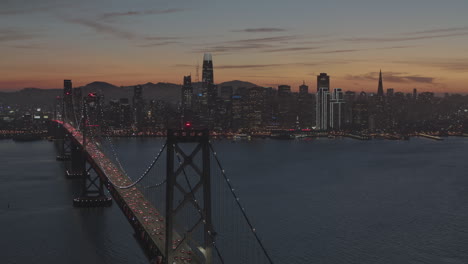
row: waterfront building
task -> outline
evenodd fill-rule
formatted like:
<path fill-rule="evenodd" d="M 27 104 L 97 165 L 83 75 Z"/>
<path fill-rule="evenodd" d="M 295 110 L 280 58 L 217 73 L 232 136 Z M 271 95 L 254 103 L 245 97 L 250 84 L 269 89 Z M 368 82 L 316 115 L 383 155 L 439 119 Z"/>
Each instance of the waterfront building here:
<path fill-rule="evenodd" d="M 343 92 L 341 88 L 335 88 L 332 93 L 331 96 L 330 100 L 329 123 L 330 129 L 336 130 L 340 130 L 342 128 L 345 108 L 344 107 L 345 102 L 344 100 L 344 96 Z"/>
<path fill-rule="evenodd" d="M 316 105 L 316 130 L 328 130 L 329 117 L 328 113 L 329 109 L 330 93 L 329 91 L 330 87 L 330 77 L 325 73 L 321 73 L 317 77 L 317 82 Z"/>
<path fill-rule="evenodd" d="M 183 80 L 183 84 L 181 92 L 182 92 L 181 99 L 182 104 L 182 108 L 185 110 L 188 110 L 192 108 L 192 103 L 193 89 L 191 80 L 191 76 L 190 75 L 188 76 L 184 76 Z"/>
<path fill-rule="evenodd" d="M 133 108 L 133 123 L 136 128 L 140 129 L 143 127 L 145 118 L 144 111 L 143 89 L 144 88 L 140 85 L 136 85 L 138 86 L 134 86 L 134 90 L 132 102 Z"/>
<path fill-rule="evenodd" d="M 308 90 L 309 88 L 306 84 L 305 86 L 305 81 L 303 81 L 303 84 L 299 86 L 299 94 L 302 95 L 308 94 Z"/>
<path fill-rule="evenodd" d="M 387 97 L 393 97 L 394 95 L 394 89 L 392 88 L 388 88 L 387 91 Z"/>
<path fill-rule="evenodd" d="M 278 96 L 287 96 L 287 95 L 291 94 L 291 87 L 288 85 L 279 85 L 278 88 Z"/>

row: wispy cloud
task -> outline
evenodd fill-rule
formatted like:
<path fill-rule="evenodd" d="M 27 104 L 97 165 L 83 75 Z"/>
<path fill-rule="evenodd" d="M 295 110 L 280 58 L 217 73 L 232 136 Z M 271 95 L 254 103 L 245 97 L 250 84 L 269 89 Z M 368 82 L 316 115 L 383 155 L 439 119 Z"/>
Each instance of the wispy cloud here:
<path fill-rule="evenodd" d="M 324 51 L 314 52 L 314 54 L 324 54 L 341 53 L 346 53 L 362 51 L 362 49 L 342 49 L 338 50 L 332 50 Z"/>
<path fill-rule="evenodd" d="M 147 37 L 144 37 L 145 40 L 154 41 L 163 41 L 176 40 L 183 39 L 186 37 L 182 37 L 166 36 L 151 36 Z"/>
<path fill-rule="evenodd" d="M 233 30 L 230 32 L 239 32 L 256 33 L 263 33 L 278 32 L 282 32 L 287 31 L 286 29 L 282 28 L 264 27 L 266 28 L 249 28 L 237 30 Z"/>
<path fill-rule="evenodd" d="M 221 69 L 246 69 L 259 68 L 263 68 L 280 67 L 286 65 L 284 64 L 245 64 L 243 65 L 222 65 L 216 66 L 216 68 Z"/>
<path fill-rule="evenodd" d="M 345 38 L 341 39 L 342 41 L 358 43 L 361 42 L 398 42 L 405 41 L 420 40 L 429 39 L 444 38 L 460 36 L 468 36 L 468 32 L 453 32 L 455 33 L 438 34 L 424 35 L 420 36 L 396 37 L 365 37 L 349 38 Z"/>
<path fill-rule="evenodd" d="M 428 58 L 430 59 L 410 60 L 399 61 L 395 61 L 392 63 L 410 64 L 419 66 L 420 67 L 432 67 L 437 68 L 448 71 L 452 71 L 461 72 L 465 73 L 468 72 L 468 58 L 449 58 L 445 59 L 437 58 L 438 59 L 432 58 Z"/>
<path fill-rule="evenodd" d="M 435 78 L 426 76 L 414 75 L 408 75 L 408 73 L 402 72 L 384 72 L 383 75 L 384 82 L 399 83 L 415 83 L 434 84 Z M 379 72 L 370 72 L 365 74 L 359 75 L 348 75 L 345 77 L 347 80 L 360 81 L 377 81 L 379 78 Z"/>
<path fill-rule="evenodd" d="M 42 45 L 34 44 L 18 44 L 16 45 L 7 45 L 7 47 L 15 48 L 20 49 L 42 49 L 46 48 Z"/>
<path fill-rule="evenodd" d="M 102 33 L 107 34 L 126 39 L 133 39 L 138 38 L 136 34 L 132 32 L 120 29 L 120 28 L 92 20 L 80 18 L 61 18 L 65 21 L 70 23 L 84 26 L 94 30 L 99 33 Z"/>
<path fill-rule="evenodd" d="M 260 38 L 252 38 L 235 40 L 223 42 L 219 43 L 215 45 L 201 48 L 194 49 L 193 51 L 197 53 L 202 52 L 223 53 L 234 52 L 255 50 L 256 51 L 261 52 L 265 50 L 279 48 L 287 42 L 298 38 L 298 36 L 290 35 L 292 36 L 280 36 Z"/>
<path fill-rule="evenodd" d="M 299 36 L 293 35 L 288 35 L 284 36 L 267 37 L 261 38 L 253 38 L 236 40 L 230 41 L 225 43 L 266 43 L 264 42 L 268 43 L 284 41 L 291 41 L 296 39 L 300 37 Z"/>
<path fill-rule="evenodd" d="M 199 53 L 209 52 L 213 53 L 217 53 L 236 52 L 250 50 L 257 50 L 265 48 L 271 48 L 272 46 L 268 44 L 254 43 L 250 43 L 252 44 L 231 45 L 220 45 L 199 49 L 195 49 L 194 52 Z"/>
<path fill-rule="evenodd" d="M 163 46 L 177 44 L 182 43 L 178 41 L 164 41 L 162 42 L 151 43 L 138 45 L 136 46 L 141 47 L 152 47 Z"/>
<path fill-rule="evenodd" d="M 346 63 L 350 63 L 350 61 L 341 61 L 326 60 L 328 61 L 306 62 L 284 63 L 259 64 L 230 64 L 216 65 L 216 69 L 258 69 L 267 68 L 288 67 L 293 66 L 310 67 L 314 67 L 332 64 L 338 63 L 341 64 Z M 195 65 L 185 64 L 175 64 L 174 67 L 191 68 L 195 67 Z"/>
<path fill-rule="evenodd" d="M 189 10 L 185 8 L 172 8 L 170 9 L 159 9 L 140 11 L 133 11 L 117 12 L 105 13 L 100 16 L 101 19 L 106 19 L 118 17 L 132 16 L 151 15 L 168 14 L 182 12 Z"/>
<path fill-rule="evenodd" d="M 286 48 L 268 49 L 264 50 L 264 52 L 289 52 L 300 51 L 304 51 L 320 49 L 322 47 L 286 47 Z"/>
<path fill-rule="evenodd" d="M 22 14 L 29 13 L 37 11 L 42 11 L 46 9 L 42 8 L 33 8 L 27 9 L 29 8 L 25 8 L 23 9 L 5 10 L 1 10 L 0 13 L 0 15 L 17 15 Z"/>
<path fill-rule="evenodd" d="M 464 26 L 460 27 L 456 27 L 444 28 L 433 29 L 418 31 L 403 33 L 403 35 L 410 35 L 427 34 L 440 33 L 455 32 L 464 31 L 468 31 L 468 26 Z"/>
<path fill-rule="evenodd" d="M 4 28 L 6 29 L 0 29 L 0 42 L 5 42 L 21 40 L 25 40 L 34 38 L 38 36 L 39 35 L 15 29 Z"/>

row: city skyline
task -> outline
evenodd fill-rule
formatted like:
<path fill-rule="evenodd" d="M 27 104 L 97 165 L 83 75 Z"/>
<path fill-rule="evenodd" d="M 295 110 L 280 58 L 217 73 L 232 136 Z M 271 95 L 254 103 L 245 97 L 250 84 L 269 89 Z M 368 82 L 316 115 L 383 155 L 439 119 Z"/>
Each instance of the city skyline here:
<path fill-rule="evenodd" d="M 346 90 L 374 92 L 381 68 L 386 87 L 409 93 L 415 88 L 421 91 L 466 93 L 468 62 L 468 28 L 464 12 L 468 7 L 468 3 L 454 3 L 448 5 L 431 0 L 422 6 L 410 1 L 402 10 L 397 2 L 376 4 L 368 1 L 353 4 L 342 1 L 333 1 L 321 4 L 294 0 L 289 6 L 274 0 L 263 6 L 256 2 L 247 2 L 233 3 L 224 2 L 214 5 L 209 1 L 194 3 L 183 1 L 138 1 L 130 4 L 123 1 L 102 2 L 86 1 L 79 2 L 46 0 L 39 3 L 24 1 L 4 2 L 0 4 L 0 20 L 4 26 L 0 27 L 0 46 L 4 53 L 0 66 L 0 91 L 21 89 L 26 87 L 59 88 L 63 78 L 73 79 L 78 87 L 96 81 L 104 81 L 120 86 L 125 86 L 153 82 L 167 82 L 181 84 L 182 76 L 192 75 L 192 81 L 196 81 L 196 66 L 202 64 L 201 55 L 207 51 L 213 54 L 216 71 L 216 83 L 233 80 L 247 81 L 263 86 L 290 85 L 295 92 L 303 81 L 312 88 L 317 74 L 324 71 L 334 77 L 330 87 Z"/>

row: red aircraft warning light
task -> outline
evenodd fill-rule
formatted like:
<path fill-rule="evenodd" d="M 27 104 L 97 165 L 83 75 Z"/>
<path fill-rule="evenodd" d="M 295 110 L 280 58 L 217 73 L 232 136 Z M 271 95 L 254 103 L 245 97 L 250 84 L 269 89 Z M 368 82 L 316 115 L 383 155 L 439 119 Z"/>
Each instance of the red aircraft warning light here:
<path fill-rule="evenodd" d="M 190 129 L 192 126 L 191 122 L 185 122 L 185 126 L 184 124 L 185 129 Z"/>

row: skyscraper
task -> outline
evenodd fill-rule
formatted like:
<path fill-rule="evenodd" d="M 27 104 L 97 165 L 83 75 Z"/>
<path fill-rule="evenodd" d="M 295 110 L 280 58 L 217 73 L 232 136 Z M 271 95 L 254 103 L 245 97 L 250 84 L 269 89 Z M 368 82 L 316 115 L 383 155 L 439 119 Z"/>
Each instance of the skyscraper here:
<path fill-rule="evenodd" d="M 384 94 L 383 86 L 382 73 L 380 69 L 379 77 L 379 81 L 377 95 L 377 96 L 381 98 L 385 95 Z"/>
<path fill-rule="evenodd" d="M 304 83 L 300 86 L 299 87 L 299 94 L 302 95 L 308 94 L 308 88 L 309 88 L 306 84 L 305 86 L 305 81 L 302 82 Z"/>
<path fill-rule="evenodd" d="M 388 88 L 387 91 L 387 97 L 393 97 L 394 93 L 394 89 L 392 88 Z"/>
<path fill-rule="evenodd" d="M 216 96 L 216 92 L 217 92 L 214 85 L 214 79 L 213 66 L 212 55 L 209 53 L 205 53 L 204 56 L 203 60 L 202 81 L 202 104 L 207 105 L 212 102 L 212 101 Z"/>
<path fill-rule="evenodd" d="M 344 104 L 345 104 L 343 92 L 341 88 L 335 88 L 331 96 L 330 103 L 329 122 L 330 128 L 335 130 L 339 130 L 342 128 L 344 115 Z"/>
<path fill-rule="evenodd" d="M 317 82 L 316 105 L 316 129 L 321 130 L 328 130 L 328 122 L 329 118 L 328 115 L 330 95 L 329 91 L 330 87 L 330 77 L 325 73 L 321 73 L 317 77 Z"/>
<path fill-rule="evenodd" d="M 278 95 L 281 96 L 289 95 L 291 92 L 291 87 L 288 85 L 279 85 L 278 88 Z"/>
<path fill-rule="evenodd" d="M 72 81 L 70 80 L 64 80 L 63 101 L 62 113 L 62 117 L 64 122 L 76 122 L 73 115 L 74 115 L 73 102 L 73 96 Z"/>
<path fill-rule="evenodd" d="M 192 107 L 192 101 L 193 89 L 191 80 L 191 76 L 190 75 L 188 76 L 184 76 L 182 90 L 182 106 L 184 110 L 191 109 Z"/>
<path fill-rule="evenodd" d="M 138 85 L 134 87 L 133 103 L 133 113 L 134 117 L 133 119 L 135 127 L 140 128 L 143 126 L 144 116 L 144 110 L 143 91 L 143 87 L 140 85 Z"/>

